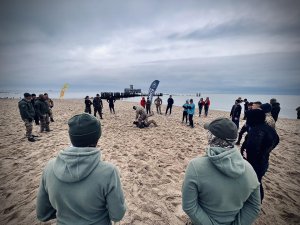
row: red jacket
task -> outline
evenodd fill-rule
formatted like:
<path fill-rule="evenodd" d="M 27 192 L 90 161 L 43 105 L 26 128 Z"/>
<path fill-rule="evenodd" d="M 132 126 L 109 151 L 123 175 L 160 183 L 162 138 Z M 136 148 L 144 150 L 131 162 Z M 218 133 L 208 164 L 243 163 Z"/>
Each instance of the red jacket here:
<path fill-rule="evenodd" d="M 145 108 L 146 102 L 145 98 L 142 98 L 141 102 L 140 100 L 140 105 L 144 108 Z"/>

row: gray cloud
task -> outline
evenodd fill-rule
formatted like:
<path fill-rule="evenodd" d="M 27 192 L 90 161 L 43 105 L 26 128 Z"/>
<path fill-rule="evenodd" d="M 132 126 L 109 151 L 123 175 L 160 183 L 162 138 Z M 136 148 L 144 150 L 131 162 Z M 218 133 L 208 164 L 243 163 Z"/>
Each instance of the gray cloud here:
<path fill-rule="evenodd" d="M 203 1 L 142 1 L 138 0 L 124 1 L 71 1 L 19 1 L 11 0 L 0 2 L 0 88 L 60 88 L 63 82 L 69 82 L 74 89 L 121 90 L 126 86 L 133 83 L 146 90 L 153 79 L 161 80 L 160 87 L 162 91 L 189 92 L 201 90 L 220 92 L 225 91 L 249 91 L 299 94 L 299 68 L 298 63 L 300 48 L 299 32 L 300 24 L 300 9 L 298 1 L 237 1 L 232 3 Z"/>

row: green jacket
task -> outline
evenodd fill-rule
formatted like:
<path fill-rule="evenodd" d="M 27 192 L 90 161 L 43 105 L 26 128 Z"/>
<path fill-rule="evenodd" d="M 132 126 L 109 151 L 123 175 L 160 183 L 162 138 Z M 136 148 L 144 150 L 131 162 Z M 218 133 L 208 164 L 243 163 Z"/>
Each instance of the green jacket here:
<path fill-rule="evenodd" d="M 231 224 L 238 225 L 245 225 L 252 224 L 258 216 L 260 209 L 260 194 L 259 183 L 255 172 L 249 163 L 243 159 L 240 153 L 237 149 L 226 149 L 218 147 L 211 147 L 207 149 L 207 155 L 203 157 L 197 157 L 190 162 L 187 168 L 182 189 L 182 203 L 183 209 L 191 219 L 195 225 L 227 225 Z"/>
<path fill-rule="evenodd" d="M 43 100 L 38 99 L 37 101 L 36 99 L 35 106 L 36 113 L 39 117 L 43 117 L 42 116 L 49 113 L 49 107 L 47 102 Z"/>
<path fill-rule="evenodd" d="M 41 221 L 46 221 L 57 218 L 57 225 L 65 224 L 75 225 L 79 224 L 100 225 L 110 225 L 111 221 L 120 221 L 124 216 L 126 209 L 122 188 L 118 172 L 116 167 L 109 163 L 100 160 L 100 149 L 88 147 L 84 148 L 70 147 L 59 153 L 57 158 L 50 160 L 43 172 L 37 198 L 37 218 Z"/>
<path fill-rule="evenodd" d="M 34 119 L 35 113 L 34 107 L 32 106 L 31 101 L 27 101 L 26 99 L 21 99 L 23 100 L 19 101 L 18 105 L 20 113 L 22 120 Z"/>

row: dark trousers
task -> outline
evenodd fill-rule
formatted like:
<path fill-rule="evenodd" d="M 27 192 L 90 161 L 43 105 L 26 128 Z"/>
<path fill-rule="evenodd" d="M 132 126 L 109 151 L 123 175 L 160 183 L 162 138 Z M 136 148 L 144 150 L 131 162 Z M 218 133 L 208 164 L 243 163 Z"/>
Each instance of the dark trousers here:
<path fill-rule="evenodd" d="M 182 123 L 183 121 L 184 123 L 184 119 L 185 120 L 187 124 L 188 116 L 188 115 L 187 111 L 183 111 Z"/>
<path fill-rule="evenodd" d="M 242 138 L 244 133 L 247 132 L 247 126 L 244 125 L 241 129 L 239 133 L 237 143 L 241 143 L 240 142 Z"/>
<path fill-rule="evenodd" d="M 246 120 L 247 119 L 246 114 L 248 110 L 246 110 L 245 109 L 244 114 L 243 120 Z"/>
<path fill-rule="evenodd" d="M 34 117 L 35 124 L 38 125 L 39 125 L 39 116 L 36 114 Z"/>
<path fill-rule="evenodd" d="M 205 111 L 205 116 L 209 115 L 208 114 L 208 111 L 209 107 L 207 106 L 204 107 Z"/>
<path fill-rule="evenodd" d="M 114 106 L 115 105 L 109 105 L 110 113 L 113 113 L 111 112 L 115 113 Z"/>
<path fill-rule="evenodd" d="M 150 110 L 151 110 L 150 106 L 146 106 L 146 113 L 149 114 L 150 114 Z"/>
<path fill-rule="evenodd" d="M 189 114 L 189 122 L 190 124 L 189 125 L 193 128 L 194 127 L 193 118 L 193 114 Z"/>
<path fill-rule="evenodd" d="M 237 128 L 238 130 L 239 128 L 239 118 L 235 119 L 233 116 L 232 121 L 236 124 Z"/>
<path fill-rule="evenodd" d="M 91 107 L 86 107 L 85 109 L 85 113 L 87 113 L 91 114 Z"/>
<path fill-rule="evenodd" d="M 201 116 L 202 111 L 203 107 L 204 106 L 200 107 L 199 108 L 199 116 Z"/>
<path fill-rule="evenodd" d="M 260 183 L 260 188 L 261 202 L 262 203 L 264 196 L 264 191 L 262 183 L 262 177 L 264 176 L 260 176 L 259 178 L 258 176 L 258 180 Z"/>
<path fill-rule="evenodd" d="M 101 119 L 102 119 L 102 108 L 101 107 L 99 108 L 94 108 L 94 115 L 96 118 L 97 112 L 98 112 Z"/>
<path fill-rule="evenodd" d="M 172 110 L 172 105 L 167 105 L 166 112 L 165 114 L 167 114 L 168 110 L 170 110 L 170 114 L 169 112 L 170 115 Z"/>

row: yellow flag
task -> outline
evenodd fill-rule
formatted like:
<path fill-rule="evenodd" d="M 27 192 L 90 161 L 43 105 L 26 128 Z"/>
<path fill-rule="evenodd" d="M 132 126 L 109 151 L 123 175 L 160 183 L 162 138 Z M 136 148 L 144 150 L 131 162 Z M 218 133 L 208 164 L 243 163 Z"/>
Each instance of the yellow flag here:
<path fill-rule="evenodd" d="M 61 100 L 64 96 L 65 91 L 69 88 L 69 84 L 65 83 L 60 92 L 60 98 Z"/>

